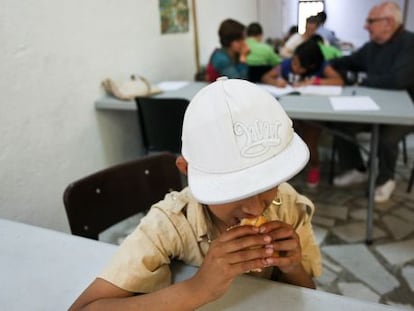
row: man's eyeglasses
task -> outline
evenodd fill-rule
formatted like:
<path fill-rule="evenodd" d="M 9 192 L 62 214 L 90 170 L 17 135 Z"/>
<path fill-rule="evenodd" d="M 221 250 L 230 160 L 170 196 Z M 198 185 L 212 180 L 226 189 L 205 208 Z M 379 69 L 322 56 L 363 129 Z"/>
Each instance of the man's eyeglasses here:
<path fill-rule="evenodd" d="M 366 23 L 369 24 L 369 25 L 374 23 L 377 22 L 388 19 L 388 17 L 380 17 L 376 18 L 368 18 L 366 19 Z"/>

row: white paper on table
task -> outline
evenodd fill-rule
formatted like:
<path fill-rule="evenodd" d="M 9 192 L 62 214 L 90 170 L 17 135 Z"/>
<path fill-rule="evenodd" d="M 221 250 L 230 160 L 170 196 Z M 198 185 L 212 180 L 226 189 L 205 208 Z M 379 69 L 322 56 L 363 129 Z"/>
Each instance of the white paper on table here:
<path fill-rule="evenodd" d="M 336 97 L 330 97 L 331 107 L 336 111 L 376 111 L 381 109 L 377 104 L 371 97 L 367 96 L 340 96 Z"/>
<path fill-rule="evenodd" d="M 283 95 L 286 95 L 293 92 L 297 91 L 296 89 L 289 85 L 286 85 L 288 86 L 282 88 L 280 87 L 276 87 L 272 85 L 264 84 L 257 83 L 258 86 L 267 91 L 271 94 L 276 97 L 279 97 Z"/>
<path fill-rule="evenodd" d="M 329 95 L 327 96 L 340 95 L 342 92 L 342 86 L 316 86 L 312 85 L 299 87 L 295 87 L 288 85 L 282 88 L 280 87 L 276 87 L 272 85 L 264 84 L 256 84 L 260 87 L 266 90 L 276 97 L 279 97 L 284 95 L 288 95 L 293 92 L 298 92 L 305 95 Z"/>
<path fill-rule="evenodd" d="M 182 88 L 190 83 L 189 81 L 164 81 L 157 84 L 157 86 L 163 91 L 173 91 Z"/>
<path fill-rule="evenodd" d="M 322 95 L 326 95 L 330 96 L 339 95 L 342 93 L 342 87 L 340 86 L 316 85 L 307 85 L 309 86 L 304 86 L 296 88 L 296 90 L 303 94 Z"/>

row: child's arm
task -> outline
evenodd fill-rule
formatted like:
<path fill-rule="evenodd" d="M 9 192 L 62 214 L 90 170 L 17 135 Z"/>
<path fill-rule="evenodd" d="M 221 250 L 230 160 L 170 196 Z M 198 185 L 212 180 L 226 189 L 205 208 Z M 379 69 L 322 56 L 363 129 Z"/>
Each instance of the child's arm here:
<path fill-rule="evenodd" d="M 305 80 L 297 83 L 295 86 L 318 85 L 337 85 L 341 86 L 345 84 L 342 78 L 339 74 L 331 65 L 327 64 L 324 68 L 323 73 L 323 78 L 317 77 L 315 76 Z"/>
<path fill-rule="evenodd" d="M 277 87 L 282 87 L 282 88 L 287 86 L 287 82 L 280 76 L 280 69 L 281 71 L 280 65 L 274 68 L 273 68 L 264 74 L 261 78 L 261 82 L 265 84 L 273 85 Z"/>
<path fill-rule="evenodd" d="M 175 310 L 193 310 L 202 305 L 203 301 L 207 301 L 207 293 L 200 284 L 196 284 L 190 279 L 170 286 L 161 290 L 149 294 L 137 295 L 119 288 L 103 279 L 97 278 L 82 294 L 71 307 L 68 311 L 81 310 L 99 310 L 103 311 L 108 310 Z"/>
<path fill-rule="evenodd" d="M 102 279 L 96 279 L 81 295 L 69 310 L 121 310 L 125 311 L 130 310 L 193 310 L 207 303 L 217 299 L 225 293 L 235 277 L 248 271 L 264 267 L 268 264 L 265 259 L 273 254 L 274 250 L 268 247 L 249 249 L 249 247 L 260 245 L 270 245 L 272 238 L 267 234 L 258 234 L 258 228 L 247 226 L 242 226 L 228 231 L 212 242 L 208 252 L 198 272 L 188 280 L 172 285 L 152 293 L 134 296 L 134 293 L 126 291 Z"/>
<path fill-rule="evenodd" d="M 263 225 L 259 231 L 268 234 L 272 237 L 274 250 L 279 253 L 279 257 L 272 257 L 266 258 L 268 265 L 277 266 L 282 273 L 281 280 L 287 283 L 310 288 L 316 288 L 313 279 L 305 270 L 302 264 L 302 257 L 300 240 L 298 235 L 292 226 L 286 223 L 278 221 L 273 221 Z"/>
<path fill-rule="evenodd" d="M 320 78 L 320 84 L 323 85 L 344 85 L 344 82 L 341 76 L 340 75 L 331 65 L 327 64 L 325 67 L 323 72 L 324 76 L 321 80 Z"/>

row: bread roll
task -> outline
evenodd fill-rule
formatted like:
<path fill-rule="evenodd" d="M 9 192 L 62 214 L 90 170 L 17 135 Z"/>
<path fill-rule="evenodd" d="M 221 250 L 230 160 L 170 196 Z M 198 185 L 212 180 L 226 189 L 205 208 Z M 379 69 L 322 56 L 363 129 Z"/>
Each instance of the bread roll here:
<path fill-rule="evenodd" d="M 257 227 L 259 227 L 265 223 L 269 221 L 268 220 L 264 215 L 260 215 L 260 216 L 252 218 L 245 218 L 241 220 L 240 225 L 249 225 Z"/>

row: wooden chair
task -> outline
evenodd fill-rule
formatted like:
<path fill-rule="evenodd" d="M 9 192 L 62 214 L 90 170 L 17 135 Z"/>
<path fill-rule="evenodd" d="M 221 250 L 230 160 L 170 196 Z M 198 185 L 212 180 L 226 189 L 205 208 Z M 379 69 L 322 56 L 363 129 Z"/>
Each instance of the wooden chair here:
<path fill-rule="evenodd" d="M 138 118 L 141 130 L 143 142 L 147 153 L 161 151 L 168 151 L 177 154 L 181 153 L 181 136 L 183 120 L 185 111 L 189 103 L 187 99 L 173 98 L 143 97 L 136 98 Z"/>
<path fill-rule="evenodd" d="M 172 154 L 164 153 L 145 157 L 105 169 L 83 178 L 72 183 L 65 189 L 63 199 L 72 234 L 98 240 L 99 233 L 122 220 L 143 211 L 147 211 L 153 204 L 163 199 L 166 193 L 173 190 L 181 190 L 182 186 L 180 174 L 175 165 L 176 157 Z"/>

